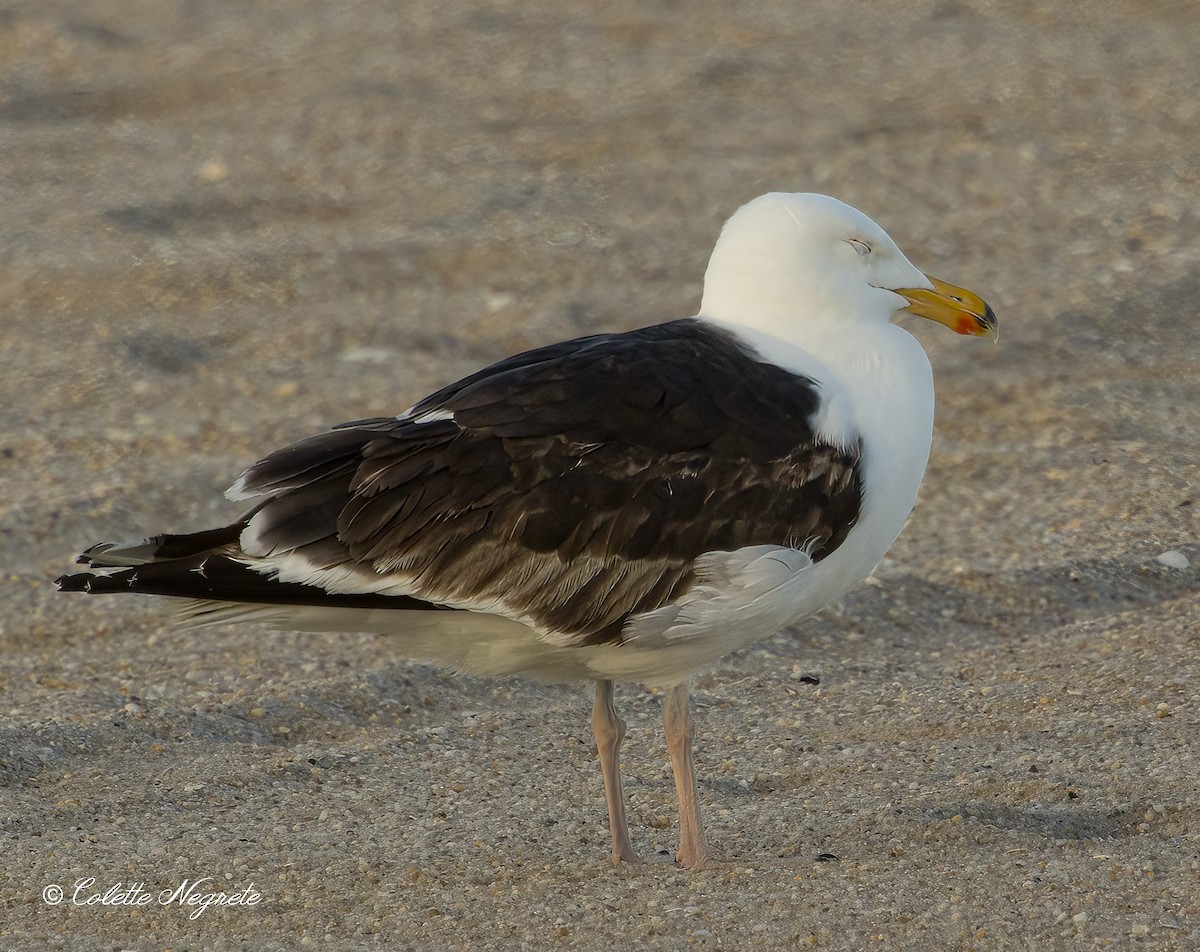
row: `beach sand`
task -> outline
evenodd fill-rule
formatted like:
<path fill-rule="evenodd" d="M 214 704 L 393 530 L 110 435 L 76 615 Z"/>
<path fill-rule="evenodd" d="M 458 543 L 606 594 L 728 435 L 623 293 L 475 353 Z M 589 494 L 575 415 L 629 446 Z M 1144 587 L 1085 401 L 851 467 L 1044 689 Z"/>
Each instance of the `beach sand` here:
<path fill-rule="evenodd" d="M 1197 143 L 1200 12 L 1187 5 L 921 0 L 906 4 L 783 3 L 285 3 L 17 0 L 0 12 L 0 407 L 0 565 L 4 580 L 0 633 L 0 944 L 9 949 L 615 949 L 1184 949 L 1200 943 L 1200 628 L 1200 347 L 1200 179 Z M 766 190 L 827 191 L 876 218 L 920 268 L 983 294 L 1001 320 L 997 346 L 920 326 L 938 384 L 938 427 L 919 506 L 875 578 L 818 618 L 728 659 L 696 679 L 700 797 L 716 862 L 695 872 L 673 866 L 674 798 L 655 693 L 622 684 L 617 701 L 630 726 L 624 765 L 634 845 L 653 863 L 613 867 L 590 721 L 591 686 L 467 678 L 405 660 L 402 639 L 231 628 L 178 632 L 161 601 L 58 596 L 50 582 L 86 544 L 154 531 L 208 528 L 238 514 L 220 492 L 264 452 L 340 421 L 396 413 L 436 387 L 518 350 L 584 333 L 625 329 L 695 313 L 705 262 L 723 219 Z M 178 888 L 241 895 L 238 904 L 207 909 L 166 900 Z"/>

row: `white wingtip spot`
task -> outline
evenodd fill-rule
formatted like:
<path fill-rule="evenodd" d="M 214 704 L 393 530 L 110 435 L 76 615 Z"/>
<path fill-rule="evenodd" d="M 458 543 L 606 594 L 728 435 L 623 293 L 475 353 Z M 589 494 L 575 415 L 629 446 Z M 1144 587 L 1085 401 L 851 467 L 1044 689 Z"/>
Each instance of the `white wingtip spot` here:
<path fill-rule="evenodd" d="M 453 412 L 443 407 L 435 407 L 414 415 L 417 404 L 395 417 L 397 420 L 421 424 L 445 421 L 455 421 Z"/>
<path fill-rule="evenodd" d="M 246 482 L 247 472 L 242 473 L 238 478 L 224 493 L 225 498 L 234 502 L 244 501 L 258 495 L 258 493 L 246 491 Z"/>

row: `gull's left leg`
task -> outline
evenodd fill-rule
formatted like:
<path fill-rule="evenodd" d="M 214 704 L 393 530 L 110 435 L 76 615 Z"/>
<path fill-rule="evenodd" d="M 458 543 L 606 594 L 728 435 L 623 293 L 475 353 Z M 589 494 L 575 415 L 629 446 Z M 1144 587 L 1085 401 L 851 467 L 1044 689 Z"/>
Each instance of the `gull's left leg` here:
<path fill-rule="evenodd" d="M 680 839 L 676 857 L 677 862 L 686 867 L 697 867 L 703 864 L 708 854 L 697 802 L 693 760 L 694 723 L 691 711 L 688 684 L 684 682 L 668 689 L 663 701 L 663 715 L 665 736 L 674 774 L 678 800 Z"/>
<path fill-rule="evenodd" d="M 603 776 L 608 811 L 612 846 L 611 856 L 614 861 L 636 863 L 640 861 L 630 843 L 619 765 L 619 751 L 626 732 L 626 725 L 616 712 L 613 680 L 601 679 L 597 683 L 592 722 Z"/>

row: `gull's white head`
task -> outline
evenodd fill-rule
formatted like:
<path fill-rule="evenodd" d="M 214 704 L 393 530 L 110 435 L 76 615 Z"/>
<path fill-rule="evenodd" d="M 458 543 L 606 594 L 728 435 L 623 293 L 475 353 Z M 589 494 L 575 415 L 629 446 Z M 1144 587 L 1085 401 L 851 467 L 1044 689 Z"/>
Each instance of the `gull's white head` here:
<path fill-rule="evenodd" d="M 700 316 L 777 333 L 860 322 L 886 323 L 903 310 L 936 320 L 963 334 L 995 336 L 996 321 L 991 309 L 975 294 L 922 274 L 879 225 L 851 206 L 827 196 L 809 193 L 770 193 L 745 204 L 726 223 L 714 248 L 706 274 Z"/>

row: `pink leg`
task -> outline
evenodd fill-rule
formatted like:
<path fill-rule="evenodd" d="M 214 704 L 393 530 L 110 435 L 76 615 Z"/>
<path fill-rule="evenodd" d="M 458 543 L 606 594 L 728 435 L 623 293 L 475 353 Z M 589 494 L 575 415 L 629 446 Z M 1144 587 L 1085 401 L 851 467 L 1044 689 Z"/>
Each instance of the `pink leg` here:
<path fill-rule="evenodd" d="M 681 866 L 693 868 L 701 866 L 706 860 L 707 850 L 697 802 L 693 760 L 694 721 L 691 714 L 688 684 L 684 683 L 669 688 L 663 701 L 663 713 L 665 737 L 674 772 L 679 808 L 680 839 L 676 859 Z"/>
<path fill-rule="evenodd" d="M 630 843 L 619 765 L 619 750 L 626 733 L 626 723 L 618 716 L 614 702 L 614 686 L 612 680 L 599 680 L 597 686 L 592 721 L 604 782 L 612 843 L 612 857 L 614 861 L 635 863 L 640 862 Z"/>

